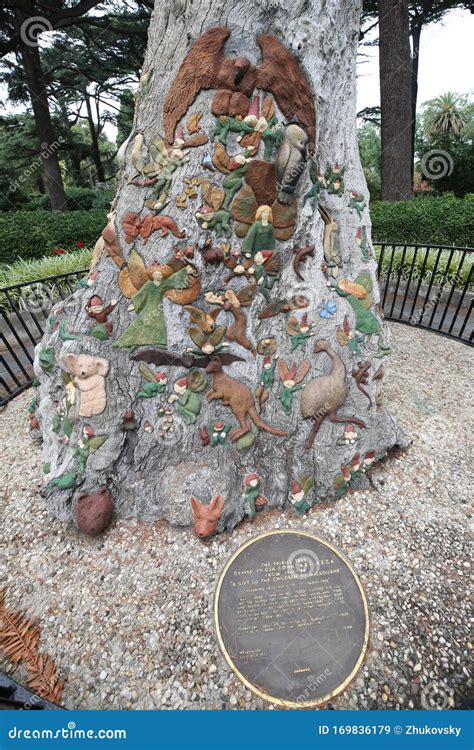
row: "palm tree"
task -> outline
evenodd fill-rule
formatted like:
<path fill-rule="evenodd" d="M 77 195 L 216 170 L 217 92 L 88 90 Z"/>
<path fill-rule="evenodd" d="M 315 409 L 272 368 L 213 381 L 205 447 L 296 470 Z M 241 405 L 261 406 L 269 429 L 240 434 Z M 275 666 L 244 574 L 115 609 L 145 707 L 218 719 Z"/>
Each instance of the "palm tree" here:
<path fill-rule="evenodd" d="M 428 102 L 424 117 L 424 131 L 428 137 L 446 134 L 450 132 L 454 135 L 458 136 L 469 120 L 466 111 L 466 102 L 464 97 L 453 92 L 447 92 Z"/>

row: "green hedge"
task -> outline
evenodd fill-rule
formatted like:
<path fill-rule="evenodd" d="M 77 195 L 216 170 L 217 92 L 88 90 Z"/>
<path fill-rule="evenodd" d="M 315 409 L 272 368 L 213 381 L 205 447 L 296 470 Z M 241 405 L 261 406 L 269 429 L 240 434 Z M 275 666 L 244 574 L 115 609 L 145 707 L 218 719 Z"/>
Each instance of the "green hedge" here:
<path fill-rule="evenodd" d="M 74 247 L 77 242 L 90 246 L 94 244 L 107 222 L 107 210 L 95 210 L 86 211 L 75 211 L 63 213 L 44 211 L 21 211 L 4 213 L 0 215 L 0 263 L 12 263 L 19 259 L 41 258 L 46 255 L 51 255 L 54 249 L 60 247 L 69 248 Z"/>
<path fill-rule="evenodd" d="M 380 242 L 384 241 L 410 243 L 442 244 L 473 247 L 474 241 L 474 195 L 470 194 L 461 199 L 449 195 L 440 197 L 418 197 L 410 201 L 394 203 L 374 202 L 371 206 L 374 240 Z M 21 258 L 28 259 L 50 255 L 54 249 L 59 247 L 72 248 L 78 241 L 92 247 L 106 223 L 107 208 L 84 211 L 74 211 L 59 213 L 42 210 L 30 211 L 11 211 L 0 214 L 0 263 L 11 263 Z"/>
<path fill-rule="evenodd" d="M 105 209 L 109 210 L 115 194 L 115 190 L 108 190 L 100 191 L 89 188 L 72 187 L 64 189 L 67 199 L 68 211 L 87 211 L 93 209 Z M 25 210 L 35 210 L 39 209 L 51 211 L 50 197 L 46 194 L 32 200 L 31 205 L 25 206 Z"/>
<path fill-rule="evenodd" d="M 412 200 L 392 203 L 386 202 L 373 202 L 370 207 L 373 226 L 373 237 L 375 241 L 382 241 L 409 243 L 441 244 L 474 247 L 474 194 L 469 194 L 460 199 L 450 195 L 435 197 L 417 197 Z"/>

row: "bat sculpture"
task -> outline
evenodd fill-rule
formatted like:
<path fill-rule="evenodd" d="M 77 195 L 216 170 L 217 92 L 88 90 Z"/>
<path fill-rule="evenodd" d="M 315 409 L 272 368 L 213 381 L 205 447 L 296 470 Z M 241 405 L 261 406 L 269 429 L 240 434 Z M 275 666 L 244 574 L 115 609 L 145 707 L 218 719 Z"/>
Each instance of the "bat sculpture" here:
<path fill-rule="evenodd" d="M 250 106 L 250 97 L 255 89 L 267 91 L 273 95 L 284 116 L 289 120 L 298 120 L 305 129 L 310 149 L 314 151 L 316 118 L 313 91 L 296 58 L 276 37 L 270 34 L 263 34 L 257 39 L 261 52 L 261 62 L 257 67 L 246 56 L 228 57 L 224 55 L 224 46 L 231 33 L 227 27 L 214 27 L 205 32 L 191 47 L 179 69 L 165 100 L 163 117 L 166 138 L 170 144 L 174 141 L 176 126 L 202 90 L 218 90 L 212 108 L 214 113 L 245 116 Z M 221 111 L 224 101 L 226 111 Z"/>
<path fill-rule="evenodd" d="M 132 356 L 132 360 L 141 361 L 158 366 L 168 366 L 183 367 L 187 369 L 196 367 L 201 368 L 206 368 L 212 359 L 211 355 L 207 355 L 197 356 L 187 352 L 181 355 L 164 350 L 152 349 L 146 349 Z M 219 353 L 219 358 L 222 364 L 229 365 L 237 361 L 245 361 L 242 357 L 228 352 Z"/>

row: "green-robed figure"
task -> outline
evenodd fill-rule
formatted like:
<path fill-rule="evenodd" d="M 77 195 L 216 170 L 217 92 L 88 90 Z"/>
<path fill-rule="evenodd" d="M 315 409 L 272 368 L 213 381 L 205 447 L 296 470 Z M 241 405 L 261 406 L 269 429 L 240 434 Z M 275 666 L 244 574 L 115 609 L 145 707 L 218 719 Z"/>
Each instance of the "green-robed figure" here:
<path fill-rule="evenodd" d="M 273 227 L 273 217 L 271 207 L 266 205 L 262 205 L 257 209 L 254 222 L 246 234 L 245 239 L 242 245 L 242 252 L 247 257 L 254 257 L 259 251 L 266 250 L 274 251 L 276 243 Z"/>
<path fill-rule="evenodd" d="M 186 267 L 164 279 L 160 270 L 153 271 L 151 280 L 145 283 L 141 289 L 132 297 L 132 303 L 137 317 L 113 344 L 114 347 L 136 347 L 146 345 L 153 345 L 160 348 L 167 348 L 167 335 L 163 304 L 163 297 L 168 290 L 175 289 L 186 289 L 189 285 L 189 275 L 192 271 L 191 267 Z"/>

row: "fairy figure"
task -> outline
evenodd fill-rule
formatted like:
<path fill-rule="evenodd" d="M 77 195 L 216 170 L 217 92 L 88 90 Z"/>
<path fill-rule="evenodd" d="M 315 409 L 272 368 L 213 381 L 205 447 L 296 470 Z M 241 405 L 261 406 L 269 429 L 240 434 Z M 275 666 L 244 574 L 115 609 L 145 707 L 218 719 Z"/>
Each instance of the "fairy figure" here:
<path fill-rule="evenodd" d="M 373 356 L 380 358 L 388 354 L 391 350 L 384 341 L 382 325 L 370 308 L 374 303 L 372 294 L 373 284 L 369 271 L 362 271 L 354 282 L 346 279 L 342 279 L 330 287 L 340 296 L 346 298 L 353 309 L 355 314 L 355 327 L 356 333 L 364 335 L 364 343 L 367 344 L 373 335 L 377 335 L 379 351 Z"/>
<path fill-rule="evenodd" d="M 168 290 L 179 289 L 186 289 L 189 285 L 189 276 L 193 271 L 191 266 L 187 266 L 165 278 L 161 270 L 157 269 L 152 272 L 152 279 L 146 283 L 132 298 L 133 309 L 137 312 L 137 317 L 113 344 L 114 347 L 135 347 L 145 345 L 153 345 L 163 349 L 167 347 L 167 339 L 166 324 L 163 306 L 163 297 Z"/>
<path fill-rule="evenodd" d="M 273 216 L 271 207 L 267 205 L 262 205 L 257 208 L 254 221 L 246 235 L 242 247 L 242 253 L 248 257 L 255 256 L 257 252 L 265 250 L 274 250 L 276 245 L 275 235 L 273 229 Z"/>
<path fill-rule="evenodd" d="M 305 312 L 302 317 L 300 322 L 294 314 L 290 316 L 287 323 L 287 331 L 291 341 L 291 351 L 293 352 L 299 348 L 304 352 L 307 340 L 311 337 L 315 335 L 315 330 L 314 332 L 315 324 L 308 324 L 308 317 Z"/>
<path fill-rule="evenodd" d="M 222 207 L 228 210 L 231 202 L 235 194 L 239 191 L 242 186 L 244 177 L 248 169 L 248 160 L 242 154 L 237 155 L 230 161 L 229 166 L 230 173 L 225 177 L 222 183 L 225 193 L 225 198 Z"/>
<path fill-rule="evenodd" d="M 296 392 L 303 389 L 306 384 L 301 384 L 301 382 L 309 371 L 310 367 L 309 361 L 305 360 L 297 367 L 295 363 L 289 367 L 284 359 L 279 359 L 277 365 L 278 373 L 283 385 L 283 389 L 279 399 L 285 412 L 289 415 L 291 414 L 293 402 L 293 397 Z"/>

